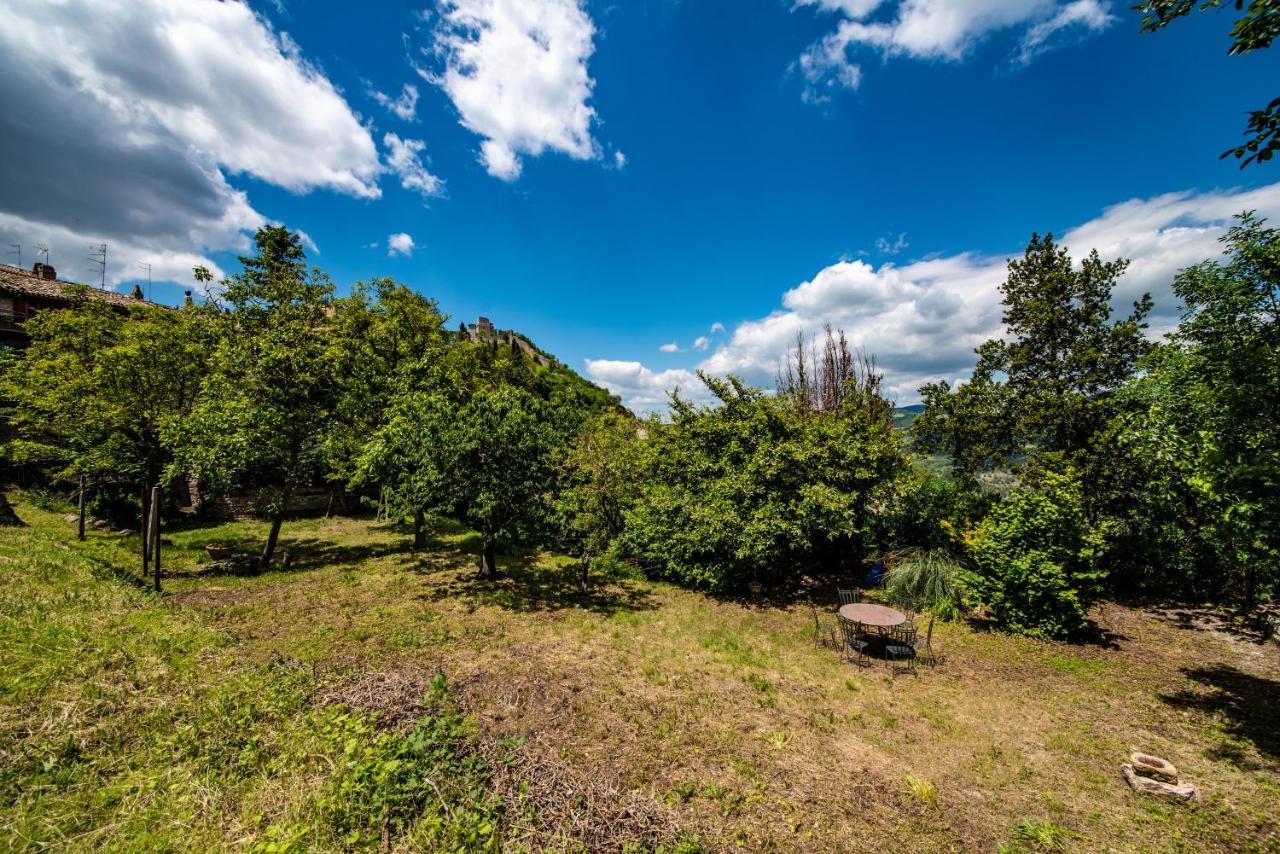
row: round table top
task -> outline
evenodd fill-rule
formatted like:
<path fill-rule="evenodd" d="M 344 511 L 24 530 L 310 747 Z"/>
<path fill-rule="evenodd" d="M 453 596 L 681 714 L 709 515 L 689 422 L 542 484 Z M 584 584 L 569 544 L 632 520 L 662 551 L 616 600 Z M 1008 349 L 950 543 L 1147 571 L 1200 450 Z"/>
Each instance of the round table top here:
<path fill-rule="evenodd" d="M 841 606 L 838 612 L 840 616 L 846 619 L 868 625 L 883 627 L 890 627 L 898 625 L 906 621 L 906 616 L 901 612 L 886 606 L 868 603 L 853 603 Z"/>

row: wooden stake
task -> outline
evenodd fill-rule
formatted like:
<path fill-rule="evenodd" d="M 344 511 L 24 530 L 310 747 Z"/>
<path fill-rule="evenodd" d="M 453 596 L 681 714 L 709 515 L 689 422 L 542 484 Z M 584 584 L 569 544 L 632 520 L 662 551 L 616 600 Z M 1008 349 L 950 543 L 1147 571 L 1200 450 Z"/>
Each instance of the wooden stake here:
<path fill-rule="evenodd" d="M 77 534 L 78 540 L 85 541 L 86 504 L 85 495 L 85 478 L 82 473 L 79 477 L 78 506 L 78 523 Z"/>
<path fill-rule="evenodd" d="M 141 536 L 142 568 L 144 579 L 149 570 L 150 546 L 150 524 L 149 489 L 145 482 L 142 486 L 140 499 L 141 507 L 140 530 Z"/>
<path fill-rule="evenodd" d="M 161 559 L 160 536 L 160 485 L 152 488 L 151 494 L 150 531 L 152 556 L 154 563 L 154 588 L 157 593 L 161 593 Z"/>

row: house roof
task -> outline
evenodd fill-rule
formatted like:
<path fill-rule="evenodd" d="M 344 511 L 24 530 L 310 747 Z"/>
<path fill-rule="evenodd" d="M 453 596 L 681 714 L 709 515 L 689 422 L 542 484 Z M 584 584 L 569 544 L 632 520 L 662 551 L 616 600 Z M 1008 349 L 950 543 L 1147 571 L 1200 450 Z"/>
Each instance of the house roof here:
<path fill-rule="evenodd" d="M 0 294 L 25 296 L 62 302 L 70 302 L 70 297 L 64 292 L 67 286 L 79 284 L 60 279 L 50 280 L 39 277 L 34 272 L 10 265 L 0 263 Z M 90 295 L 114 305 L 126 306 L 139 304 L 144 301 L 138 300 L 128 295 L 90 287 Z"/>

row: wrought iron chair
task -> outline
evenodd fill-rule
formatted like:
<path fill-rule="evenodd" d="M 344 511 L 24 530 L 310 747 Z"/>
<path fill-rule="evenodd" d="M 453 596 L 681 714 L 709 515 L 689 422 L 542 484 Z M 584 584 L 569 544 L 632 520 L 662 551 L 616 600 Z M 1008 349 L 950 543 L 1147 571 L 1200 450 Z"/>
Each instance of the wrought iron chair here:
<path fill-rule="evenodd" d="M 895 608 L 903 613 L 907 622 L 913 622 L 916 615 L 916 610 L 912 602 L 906 599 L 895 599 L 893 604 Z"/>
<path fill-rule="evenodd" d="M 913 622 L 908 621 L 890 628 L 884 651 L 894 672 L 908 672 L 915 673 L 915 663 L 917 656 L 917 630 Z"/>
<path fill-rule="evenodd" d="M 814 639 L 815 645 L 829 645 L 833 648 L 838 648 L 836 633 L 836 627 L 832 624 L 823 620 L 816 605 L 811 600 L 809 603 L 812 613 L 814 624 Z"/>
<path fill-rule="evenodd" d="M 867 638 L 860 623 L 839 616 L 839 621 L 843 643 L 842 646 L 846 657 L 850 660 L 864 666 L 870 663 L 865 655 L 871 644 Z M 856 652 L 857 658 L 853 657 Z"/>
<path fill-rule="evenodd" d="M 840 605 L 855 604 L 861 602 L 861 595 L 858 589 L 851 589 L 837 588 Z"/>
<path fill-rule="evenodd" d="M 916 657 L 929 666 L 935 666 L 938 662 L 938 658 L 932 649 L 931 642 L 932 633 L 934 626 L 935 616 L 931 614 L 924 639 L 923 641 L 917 640 L 915 644 L 916 653 Z"/>

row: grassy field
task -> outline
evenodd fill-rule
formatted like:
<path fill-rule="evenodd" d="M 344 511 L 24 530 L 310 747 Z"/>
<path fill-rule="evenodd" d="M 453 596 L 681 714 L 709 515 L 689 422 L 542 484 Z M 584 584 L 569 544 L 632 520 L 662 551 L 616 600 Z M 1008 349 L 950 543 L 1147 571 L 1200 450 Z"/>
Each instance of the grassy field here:
<path fill-rule="evenodd" d="M 543 554 L 506 559 L 499 581 L 474 581 L 474 538 L 443 525 L 426 551 L 413 553 L 405 530 L 364 519 L 306 519 L 284 527 L 291 570 L 241 578 L 200 572 L 201 546 L 212 541 L 248 547 L 264 533 L 261 524 L 237 523 L 171 532 L 165 593 L 157 597 L 136 581 L 136 539 L 95 532 L 82 544 L 60 512 L 18 502 L 29 528 L 0 531 L 0 846 L 10 849 L 222 850 L 440 849 L 974 851 L 1280 851 L 1280 664 L 1276 646 L 1245 637 L 1207 611 L 1141 611 L 1109 604 L 1096 614 L 1107 640 L 1086 647 L 1031 641 L 944 624 L 934 634 L 943 663 L 912 678 L 848 664 L 813 643 L 809 611 L 794 595 L 734 601 L 640 580 L 607 582 L 582 595 L 563 559 Z M 1167 757 L 1205 793 L 1199 805 L 1172 805 L 1138 797 L 1120 779 L 1119 764 L 1137 747 Z"/>

